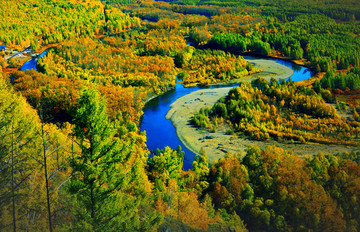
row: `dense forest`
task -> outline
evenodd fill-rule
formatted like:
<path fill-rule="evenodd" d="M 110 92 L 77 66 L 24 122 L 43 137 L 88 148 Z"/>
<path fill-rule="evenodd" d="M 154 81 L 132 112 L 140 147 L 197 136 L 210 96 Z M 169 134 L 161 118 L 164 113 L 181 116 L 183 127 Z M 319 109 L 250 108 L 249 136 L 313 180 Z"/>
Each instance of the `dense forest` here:
<path fill-rule="evenodd" d="M 360 99 L 360 2 L 355 0 L 330 1 L 296 0 L 281 1 L 257 0 L 252 1 L 200 0 L 155 1 L 147 0 L 0 0 L 0 184 L 0 229 L 7 231 L 360 231 Z M 250 76 L 253 80 L 249 83 L 242 83 L 213 105 L 199 110 L 191 119 L 193 125 L 212 134 L 220 127 L 226 127 L 228 135 L 246 138 L 252 141 L 275 141 L 279 144 L 323 144 L 331 146 L 346 146 L 349 150 L 335 154 L 320 151 L 315 155 L 301 155 L 272 145 L 262 149 L 252 144 L 241 154 L 226 154 L 221 158 L 210 162 L 203 150 L 196 154 L 190 170 L 183 169 L 184 153 L 182 147 L 160 147 L 154 152 L 147 148 L 147 134 L 139 130 L 145 104 L 152 98 L 172 90 L 177 82 L 186 87 L 237 83 Z M 303 83 L 273 79 L 269 81 L 256 76 L 262 71 L 244 59 L 243 55 L 281 58 L 308 67 L 317 72 L 316 76 Z M 21 71 L 20 66 L 30 58 L 27 49 L 36 57 L 40 52 L 45 55 L 37 58 L 36 70 Z"/>
<path fill-rule="evenodd" d="M 223 98 L 210 109 L 201 109 L 199 113 L 195 115 L 192 120 L 195 125 L 214 131 L 221 124 L 225 121 L 231 126 L 229 133 L 239 133 L 259 140 L 280 139 L 290 140 L 302 143 L 311 142 L 327 144 L 341 144 L 359 146 L 358 136 L 360 127 L 359 120 L 356 110 L 354 110 L 354 116 L 353 120 L 342 119 L 336 114 L 336 110 L 333 106 L 326 104 L 322 97 L 321 93 L 327 94 L 323 92 L 318 94 L 313 90 L 306 87 L 298 86 L 290 81 L 283 81 L 280 83 L 273 81 L 270 83 L 263 79 L 259 78 L 252 81 L 251 85 L 245 83 L 238 87 L 231 90 L 226 98 Z"/>

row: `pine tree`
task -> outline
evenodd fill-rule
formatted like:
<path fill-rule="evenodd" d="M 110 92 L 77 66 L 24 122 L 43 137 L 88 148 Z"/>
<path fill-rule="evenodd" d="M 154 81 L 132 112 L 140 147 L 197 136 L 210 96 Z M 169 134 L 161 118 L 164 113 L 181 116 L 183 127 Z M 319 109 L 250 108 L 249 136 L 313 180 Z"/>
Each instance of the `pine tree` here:
<path fill-rule="evenodd" d="M 150 173 L 149 177 L 155 182 L 155 188 L 158 190 L 162 189 L 164 186 L 168 186 L 169 182 L 171 179 L 179 181 L 181 175 L 183 164 L 183 152 L 181 149 L 181 147 L 176 150 L 170 148 L 170 147 L 166 147 L 161 150 L 158 149 L 155 155 L 149 159 L 149 167 Z M 184 184 L 177 182 L 178 185 L 181 186 Z"/>
<path fill-rule="evenodd" d="M 316 80 L 313 85 L 313 88 L 315 92 L 319 93 L 321 89 L 321 85 L 319 80 Z"/>
<path fill-rule="evenodd" d="M 15 231 L 24 224 L 25 219 L 18 215 L 20 211 L 24 212 L 26 208 L 27 194 L 30 194 L 22 189 L 26 189 L 26 182 L 31 173 L 33 163 L 31 157 L 30 143 L 34 143 L 33 136 L 34 138 L 33 128 L 38 122 L 33 116 L 34 112 L 26 108 L 25 100 L 19 96 L 10 88 L 6 85 L 4 80 L 0 79 L 0 166 L 0 194 L 1 198 L 0 203 L 0 227 L 5 228 L 11 228 Z M 5 215 L 12 215 L 8 217 Z"/>
<path fill-rule="evenodd" d="M 88 229 L 98 231 L 122 231 L 137 230 L 142 226 L 148 226 L 147 221 L 141 221 L 137 211 L 140 201 L 135 197 L 125 193 L 128 188 L 130 179 L 132 175 L 131 170 L 131 164 L 127 161 L 131 160 L 132 149 L 134 140 L 122 141 L 116 136 L 118 132 L 119 123 L 115 121 L 110 121 L 106 109 L 106 102 L 93 90 L 84 89 L 80 95 L 79 106 L 74 119 L 76 136 L 82 153 L 72 158 L 70 165 L 73 169 L 73 177 L 70 186 L 70 192 L 75 193 L 79 204 L 83 207 L 83 212 L 80 212 L 78 221 L 75 227 L 83 230 Z M 150 216 L 151 220 L 158 218 Z"/>
<path fill-rule="evenodd" d="M 209 168 L 208 157 L 205 153 L 203 148 L 201 148 L 199 155 L 196 155 L 192 165 L 194 166 L 193 170 L 195 173 L 198 179 L 198 183 L 196 186 L 197 189 L 201 191 L 206 190 L 204 189 L 208 188 L 209 184 L 207 181 L 207 178 L 209 174 Z"/>

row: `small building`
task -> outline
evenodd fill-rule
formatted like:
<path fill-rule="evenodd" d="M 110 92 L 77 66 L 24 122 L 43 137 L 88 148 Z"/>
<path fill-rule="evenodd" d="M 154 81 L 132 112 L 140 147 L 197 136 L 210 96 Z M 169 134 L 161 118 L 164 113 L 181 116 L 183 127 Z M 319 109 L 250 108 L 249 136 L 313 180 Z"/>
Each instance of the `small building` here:
<path fill-rule="evenodd" d="M 6 50 L 6 46 L 0 45 L 0 52 L 1 52 Z"/>

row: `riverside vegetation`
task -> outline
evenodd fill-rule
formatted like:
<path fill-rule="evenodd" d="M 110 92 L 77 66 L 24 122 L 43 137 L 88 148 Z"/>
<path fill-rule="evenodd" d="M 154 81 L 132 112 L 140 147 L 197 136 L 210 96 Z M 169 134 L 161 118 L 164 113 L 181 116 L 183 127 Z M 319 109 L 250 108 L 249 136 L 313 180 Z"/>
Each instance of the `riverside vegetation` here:
<path fill-rule="evenodd" d="M 299 86 L 290 81 L 283 81 L 279 83 L 274 80 L 270 83 L 262 78 L 252 80 L 251 85 L 245 82 L 239 87 L 232 89 L 225 98 L 220 99 L 211 109 L 201 109 L 199 113 L 192 118 L 193 123 L 197 126 L 215 131 L 217 126 L 227 121 L 231 128 L 227 133 L 238 133 L 259 140 L 279 139 L 292 140 L 301 143 L 311 142 L 325 144 L 342 144 L 346 145 L 359 146 L 358 136 L 360 128 L 359 118 L 355 109 L 352 120 L 341 119 L 336 113 L 336 109 L 324 101 L 321 94 L 330 94 L 326 90 L 318 94 L 310 88 Z"/>
<path fill-rule="evenodd" d="M 140 0 L 26 0 L 0 0 L 0 42 L 8 49 L 0 52 L 0 227 L 7 231 L 160 231 L 173 230 L 202 231 L 360 231 L 360 180 L 359 151 L 299 157 L 278 147 L 270 146 L 262 150 L 250 145 L 245 154 L 228 154 L 210 164 L 204 151 L 197 154 L 192 169 L 183 170 L 183 153 L 181 148 L 160 148 L 149 157 L 150 153 L 146 146 L 146 133 L 138 131 L 143 107 L 148 99 L 172 89 L 178 77 L 185 86 L 203 85 L 230 82 L 240 82 L 242 78 L 260 71 L 242 58 L 243 53 L 292 59 L 321 73 L 304 87 L 292 82 L 268 82 L 260 78 L 232 90 L 210 110 L 202 110 L 193 118 L 194 124 L 209 130 L 216 130 L 216 125 L 228 122 L 232 133 L 258 140 L 274 140 L 302 143 L 340 144 L 359 148 L 359 51 L 360 47 L 359 32 L 360 9 L 358 0 L 344 0 L 340 2 L 296 1 L 223 1 L 181 0 L 168 2 Z M 38 61 L 37 70 L 18 71 L 19 60 L 15 57 L 7 59 L 10 50 L 21 50 L 29 46 L 35 51 L 50 45 L 53 47 Z M 338 116 L 337 111 L 347 112 L 348 118 Z"/>

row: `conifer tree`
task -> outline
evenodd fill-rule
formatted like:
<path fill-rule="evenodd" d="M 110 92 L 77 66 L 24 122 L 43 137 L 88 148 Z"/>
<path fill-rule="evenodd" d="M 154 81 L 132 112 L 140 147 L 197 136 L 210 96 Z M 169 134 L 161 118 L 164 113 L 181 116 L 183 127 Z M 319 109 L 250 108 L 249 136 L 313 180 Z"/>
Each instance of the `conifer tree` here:
<path fill-rule="evenodd" d="M 16 94 L 15 94 L 13 90 L 7 86 L 4 80 L 0 79 L 0 165 L 0 218 L 2 219 L 0 222 L 0 227 L 4 228 L 8 228 L 12 227 L 13 231 L 16 231 L 23 218 L 19 215 L 20 207 L 24 211 L 25 206 L 22 202 L 26 197 L 26 193 L 20 196 L 19 191 L 26 183 L 27 178 L 29 177 L 32 166 L 30 157 L 31 151 L 28 150 L 29 144 L 32 140 L 33 136 L 33 128 L 36 123 L 33 117 L 32 112 L 25 108 L 25 100 Z M 5 216 L 7 215 L 12 215 L 9 217 Z"/>
<path fill-rule="evenodd" d="M 75 227 L 83 230 L 87 229 L 95 231 L 124 231 L 139 230 L 141 226 L 145 227 L 149 226 L 149 220 L 154 221 L 150 224 L 158 225 L 159 217 L 151 215 L 140 220 L 137 210 L 140 202 L 136 197 L 126 193 L 129 188 L 129 182 L 132 175 L 130 162 L 134 140 L 121 141 L 117 136 L 119 124 L 117 121 L 110 121 L 106 109 L 106 104 L 105 100 L 101 98 L 95 90 L 90 90 L 85 88 L 80 95 L 79 106 L 75 116 L 75 133 L 82 153 L 72 158 L 70 165 L 73 169 L 73 177 L 70 186 L 70 192 L 75 193 L 79 204 L 84 207 L 78 216 L 80 220 L 76 223 Z"/>
<path fill-rule="evenodd" d="M 208 157 L 205 153 L 204 149 L 202 147 L 199 154 L 200 155 L 196 155 L 192 165 L 194 166 L 193 170 L 198 178 L 199 178 L 198 183 L 196 186 L 197 189 L 201 191 L 207 188 L 209 185 L 207 178 L 209 174 L 209 168 Z"/>

